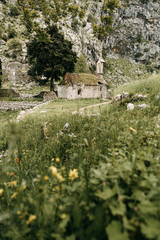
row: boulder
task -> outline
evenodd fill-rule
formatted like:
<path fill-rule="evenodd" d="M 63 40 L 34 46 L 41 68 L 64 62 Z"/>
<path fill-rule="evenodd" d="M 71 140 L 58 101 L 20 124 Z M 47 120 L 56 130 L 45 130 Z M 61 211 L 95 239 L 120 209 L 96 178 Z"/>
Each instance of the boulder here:
<path fill-rule="evenodd" d="M 144 103 L 145 104 L 141 104 L 136 106 L 138 108 L 142 108 L 140 109 L 145 108 L 149 107 L 149 105 Z"/>
<path fill-rule="evenodd" d="M 130 103 L 128 103 L 127 106 L 127 111 L 133 110 L 134 108 L 134 104 Z"/>
<path fill-rule="evenodd" d="M 43 102 L 47 102 L 52 100 L 57 99 L 57 96 L 55 92 L 51 91 L 49 92 L 45 92 L 43 96 Z"/>

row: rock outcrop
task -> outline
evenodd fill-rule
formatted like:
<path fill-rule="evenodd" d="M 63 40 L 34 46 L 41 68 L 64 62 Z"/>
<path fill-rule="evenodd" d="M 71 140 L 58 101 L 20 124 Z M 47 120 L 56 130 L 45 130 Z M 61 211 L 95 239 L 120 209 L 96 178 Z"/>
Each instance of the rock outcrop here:
<path fill-rule="evenodd" d="M 122 7 L 116 10 L 114 18 L 115 20 L 113 25 L 114 29 L 105 39 L 103 52 L 104 56 L 125 57 L 129 58 L 143 64 L 152 64 L 158 68 L 160 68 L 160 45 L 159 41 L 160 37 L 160 7 L 159 0 L 122 0 Z M 2 38 L 0 38 L 0 58 L 2 59 L 3 71 L 7 76 L 15 85 L 24 82 L 33 81 L 27 74 L 28 70 L 26 54 L 26 45 L 27 39 L 24 40 L 23 33 L 25 31 L 19 16 L 14 17 L 9 15 L 6 17 L 3 7 L 3 4 L 0 4 L 0 20 L 1 24 L 4 23 L 5 30 Z M 93 35 L 92 24 L 97 22 L 100 17 L 100 7 L 102 3 L 101 1 L 89 0 L 84 1 L 76 0 L 75 3 L 82 6 L 86 12 L 85 17 L 81 19 L 77 16 L 77 17 L 70 16 L 61 20 L 59 26 L 65 37 L 73 42 L 73 48 L 77 53 L 78 55 L 82 54 L 86 56 L 87 60 L 90 65 L 94 66 L 102 51 L 102 43 Z M 5 40 L 7 34 L 6 32 L 10 27 L 15 29 L 18 38 L 21 39 L 22 50 L 17 54 L 15 58 L 11 58 L 14 53 L 14 48 L 13 51 L 9 49 L 7 40 Z M 8 3 L 13 4 L 16 0 L 12 0 Z M 36 21 L 40 21 L 39 19 L 35 19 Z M 8 11 L 4 8 L 6 12 Z"/>

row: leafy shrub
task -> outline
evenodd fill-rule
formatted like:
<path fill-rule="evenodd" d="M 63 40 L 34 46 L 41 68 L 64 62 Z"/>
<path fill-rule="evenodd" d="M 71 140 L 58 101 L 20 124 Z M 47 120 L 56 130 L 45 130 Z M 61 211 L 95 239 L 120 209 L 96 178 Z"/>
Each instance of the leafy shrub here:
<path fill-rule="evenodd" d="M 9 11 L 10 16 L 15 17 L 19 15 L 20 13 L 18 7 L 15 5 L 11 5 L 10 8 L 10 13 Z"/>
<path fill-rule="evenodd" d="M 86 59 L 84 56 L 84 55 L 81 54 L 77 61 L 75 65 L 75 73 L 90 73 L 90 71 L 87 64 Z"/>
<path fill-rule="evenodd" d="M 9 50 L 12 50 L 17 49 L 19 52 L 22 51 L 22 45 L 21 41 L 17 38 L 14 38 L 9 40 L 8 39 L 7 44 L 9 48 Z"/>
<path fill-rule="evenodd" d="M 17 35 L 17 33 L 15 29 L 9 25 L 8 30 L 8 39 L 15 38 Z"/>
<path fill-rule="evenodd" d="M 78 31 L 79 22 L 78 19 L 74 18 L 73 17 L 71 25 L 72 29 L 76 32 Z"/>
<path fill-rule="evenodd" d="M 87 20 L 87 22 L 94 23 L 98 22 L 97 21 L 95 17 L 91 14 L 89 14 Z"/>
<path fill-rule="evenodd" d="M 141 57 L 142 55 L 143 57 L 143 53 L 139 52 L 137 52 L 134 57 L 136 58 L 134 59 L 137 59 Z"/>
<path fill-rule="evenodd" d="M 150 1 L 148 0 L 140 0 L 141 3 L 146 4 Z"/>
<path fill-rule="evenodd" d="M 16 58 L 16 56 L 22 52 L 22 42 L 17 38 L 11 38 L 11 39 L 7 41 L 8 48 L 8 52 L 10 51 L 12 52 L 11 56 L 14 58 Z"/>

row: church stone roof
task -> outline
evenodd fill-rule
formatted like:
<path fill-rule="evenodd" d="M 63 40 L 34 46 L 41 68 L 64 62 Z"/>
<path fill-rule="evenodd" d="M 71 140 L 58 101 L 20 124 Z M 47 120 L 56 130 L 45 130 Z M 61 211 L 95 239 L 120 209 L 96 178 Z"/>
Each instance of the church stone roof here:
<path fill-rule="evenodd" d="M 100 84 L 104 84 L 107 85 L 107 84 L 103 78 L 102 76 L 98 75 L 82 73 L 81 74 L 75 73 L 67 73 L 64 78 L 63 80 L 63 84 L 68 85 L 74 85 L 74 84 L 78 85 L 82 85 L 95 86 Z"/>

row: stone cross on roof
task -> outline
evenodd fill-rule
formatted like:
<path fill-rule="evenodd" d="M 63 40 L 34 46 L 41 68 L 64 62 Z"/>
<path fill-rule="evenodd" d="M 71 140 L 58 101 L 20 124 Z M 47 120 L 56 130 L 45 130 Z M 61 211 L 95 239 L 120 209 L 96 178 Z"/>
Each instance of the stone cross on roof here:
<path fill-rule="evenodd" d="M 97 62 L 97 72 L 96 70 L 97 74 L 99 74 L 103 75 L 103 64 L 106 62 L 100 57 L 98 61 Z"/>

